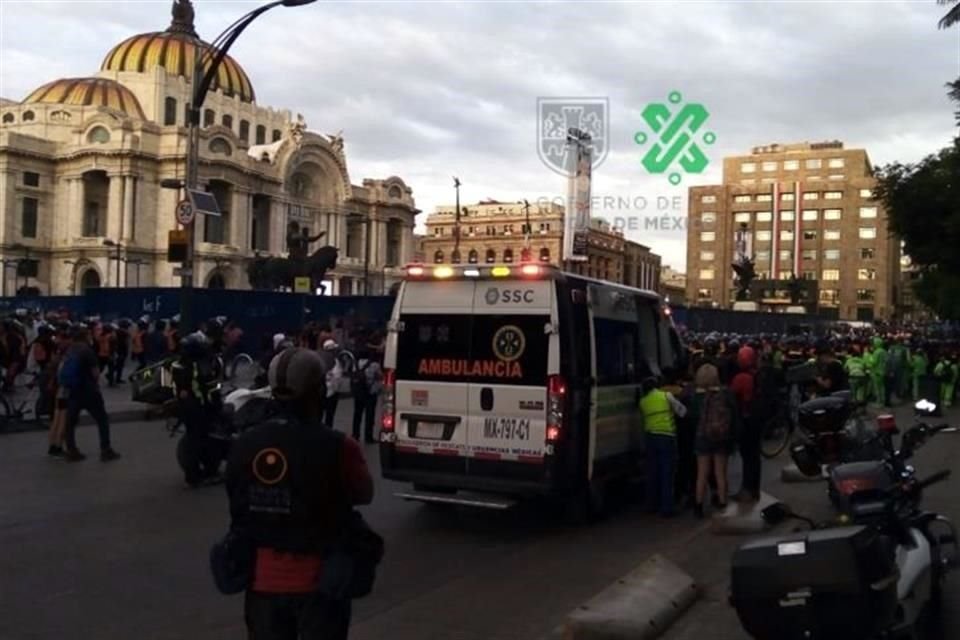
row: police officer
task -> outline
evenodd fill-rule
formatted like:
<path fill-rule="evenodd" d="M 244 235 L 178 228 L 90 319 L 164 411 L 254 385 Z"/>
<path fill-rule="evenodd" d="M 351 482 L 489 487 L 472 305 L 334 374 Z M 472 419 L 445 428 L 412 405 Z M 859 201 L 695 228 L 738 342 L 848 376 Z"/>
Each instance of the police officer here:
<path fill-rule="evenodd" d="M 186 429 L 179 460 L 184 472 L 186 483 L 193 488 L 217 478 L 223 453 L 220 442 L 210 438 L 210 430 L 220 406 L 219 398 L 215 391 L 216 374 L 209 342 L 201 332 L 195 332 L 182 340 L 180 357 L 172 365 L 172 374 L 177 396 L 177 412 Z"/>
<path fill-rule="evenodd" d="M 280 408 L 280 416 L 244 432 L 235 443 L 227 465 L 226 482 L 230 501 L 231 529 L 245 532 L 256 548 L 251 580 L 246 593 L 245 616 L 251 640 L 329 640 L 346 638 L 351 618 L 350 601 L 330 594 L 337 590 L 330 585 L 337 573 L 324 563 L 323 552 L 343 531 L 352 506 L 371 503 L 374 485 L 359 444 L 336 430 L 323 428 L 320 403 L 327 371 L 318 353 L 302 348 L 288 348 L 272 360 L 268 374 L 269 383 Z"/>
<path fill-rule="evenodd" d="M 642 383 L 642 396 L 639 403 L 639 409 L 642 416 L 647 446 L 647 507 L 649 512 L 658 512 L 664 517 L 674 516 L 674 489 L 677 460 L 677 417 L 683 418 L 687 412 L 686 407 L 674 397 L 672 393 L 657 388 L 656 378 L 647 378 Z"/>

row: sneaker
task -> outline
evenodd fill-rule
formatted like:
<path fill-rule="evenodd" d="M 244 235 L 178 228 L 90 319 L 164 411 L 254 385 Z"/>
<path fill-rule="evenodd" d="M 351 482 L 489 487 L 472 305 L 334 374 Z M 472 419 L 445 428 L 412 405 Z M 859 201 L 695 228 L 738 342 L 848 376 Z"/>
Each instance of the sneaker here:
<path fill-rule="evenodd" d="M 64 455 L 64 459 L 69 462 L 77 462 L 85 460 L 86 456 L 78 450 L 74 450 L 72 451 L 65 451 Z"/>
<path fill-rule="evenodd" d="M 47 456 L 61 458 L 65 456 L 65 454 L 62 448 L 54 445 L 50 445 L 48 449 Z"/>
<path fill-rule="evenodd" d="M 111 448 L 101 451 L 100 458 L 101 462 L 108 462 L 113 461 L 118 459 L 122 456 Z"/>

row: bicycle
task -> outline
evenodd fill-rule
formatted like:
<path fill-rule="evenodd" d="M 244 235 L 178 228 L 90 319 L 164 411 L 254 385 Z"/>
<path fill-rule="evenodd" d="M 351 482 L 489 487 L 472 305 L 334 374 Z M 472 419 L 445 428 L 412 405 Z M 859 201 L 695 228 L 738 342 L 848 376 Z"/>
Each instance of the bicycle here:
<path fill-rule="evenodd" d="M 791 442 L 793 433 L 797 426 L 799 407 L 801 403 L 801 395 L 798 384 L 791 384 L 787 389 L 780 392 L 775 415 L 764 423 L 761 439 L 761 453 L 764 458 L 770 459 L 775 458 L 783 452 Z"/>

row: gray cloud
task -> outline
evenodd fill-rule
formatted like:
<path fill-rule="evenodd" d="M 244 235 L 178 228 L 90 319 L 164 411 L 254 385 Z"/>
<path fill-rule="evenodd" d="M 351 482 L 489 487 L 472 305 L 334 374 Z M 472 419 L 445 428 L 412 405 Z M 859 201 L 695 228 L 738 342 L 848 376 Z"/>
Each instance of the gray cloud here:
<path fill-rule="evenodd" d="M 838 138 L 849 146 L 866 148 L 875 163 L 916 160 L 946 143 L 956 131 L 942 84 L 960 74 L 960 30 L 937 32 L 936 21 L 944 9 L 930 2 L 835 3 L 688 2 L 619 4 L 581 3 L 321 3 L 297 9 L 277 9 L 253 24 L 232 51 L 253 80 L 260 103 L 304 113 L 311 127 L 325 133 L 344 129 L 352 179 L 398 174 L 410 182 L 422 210 L 452 201 L 451 174 L 462 178 L 464 200 L 492 197 L 507 200 L 564 195 L 564 180 L 541 165 L 535 148 L 537 96 L 610 96 L 612 152 L 596 173 L 595 194 L 628 198 L 679 195 L 685 201 L 686 186 L 719 181 L 720 158 L 765 143 Z M 169 2 L 4 2 L 0 6 L 0 96 L 17 99 L 51 78 L 94 73 L 109 47 L 133 33 L 164 29 L 169 21 Z M 676 187 L 643 172 L 632 134 L 641 128 L 640 111 L 650 101 L 663 101 L 671 90 L 680 90 L 686 99 L 703 103 L 711 113 L 709 128 L 718 134 L 708 170 Z M 254 5 L 247 2 L 196 2 L 198 29 L 208 39 Z M 675 266 L 685 264 L 685 235 L 679 230 L 628 229 L 628 236 L 653 247 Z M 652 213 L 617 209 L 596 211 L 605 218 Z"/>

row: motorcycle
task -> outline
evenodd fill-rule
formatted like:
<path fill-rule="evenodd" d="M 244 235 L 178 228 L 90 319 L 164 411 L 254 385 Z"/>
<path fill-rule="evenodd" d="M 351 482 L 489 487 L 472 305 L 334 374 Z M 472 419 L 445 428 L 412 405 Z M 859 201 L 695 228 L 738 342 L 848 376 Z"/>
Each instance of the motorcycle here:
<path fill-rule="evenodd" d="M 844 463 L 882 459 L 886 452 L 873 430 L 869 429 L 859 413 L 863 406 L 854 402 L 849 391 L 840 391 L 825 397 L 814 398 L 800 405 L 798 411 L 798 430 L 795 443 L 790 447 L 791 457 L 801 473 L 811 477 L 822 476 L 825 470 Z"/>
<path fill-rule="evenodd" d="M 901 483 L 873 500 L 856 501 L 853 507 L 853 520 L 873 520 L 874 525 L 839 526 L 835 523 L 819 523 L 791 511 L 789 507 L 779 502 L 763 510 L 763 519 L 772 526 L 791 518 L 807 523 L 808 529 L 784 535 L 765 537 L 742 545 L 733 556 L 730 600 L 744 629 L 756 640 L 888 640 L 914 638 L 926 615 L 937 613 L 945 577 L 957 562 L 957 536 L 949 519 L 918 509 L 923 489 L 949 478 L 950 471 L 942 471 L 925 480 Z M 936 532 L 941 525 L 947 532 L 943 536 Z M 843 517 L 840 525 L 850 522 Z"/>

